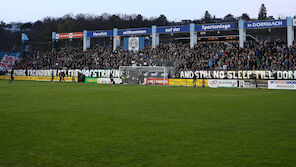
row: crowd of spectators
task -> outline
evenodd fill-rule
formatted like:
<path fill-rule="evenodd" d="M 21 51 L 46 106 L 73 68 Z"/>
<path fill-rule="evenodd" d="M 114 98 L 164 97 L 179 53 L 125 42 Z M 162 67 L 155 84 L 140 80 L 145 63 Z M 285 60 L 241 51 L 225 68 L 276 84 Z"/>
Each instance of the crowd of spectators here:
<path fill-rule="evenodd" d="M 296 50 L 295 46 L 288 47 L 283 41 L 250 41 L 245 43 L 245 48 L 240 48 L 238 42 L 208 43 L 198 44 L 194 49 L 190 49 L 188 44 L 168 44 L 160 45 L 158 48 L 154 49 L 148 47 L 138 52 L 131 52 L 121 49 L 114 51 L 110 48 L 106 47 L 95 47 L 84 52 L 79 48 L 64 48 L 58 51 L 56 49 L 49 52 L 36 52 L 31 55 L 23 56 L 19 62 L 15 65 L 15 69 L 117 69 L 121 66 L 171 66 L 175 67 L 176 71 L 185 70 L 271 70 L 296 70 Z"/>

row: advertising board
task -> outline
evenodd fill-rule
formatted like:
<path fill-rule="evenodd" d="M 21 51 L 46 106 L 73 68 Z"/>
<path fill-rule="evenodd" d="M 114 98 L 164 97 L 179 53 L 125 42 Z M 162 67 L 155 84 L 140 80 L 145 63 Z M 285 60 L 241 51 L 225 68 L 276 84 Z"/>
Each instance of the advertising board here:
<path fill-rule="evenodd" d="M 97 81 L 98 84 L 112 84 L 110 78 L 98 78 Z M 116 85 L 117 84 L 122 84 L 122 79 L 118 78 L 113 78 L 113 79 Z"/>
<path fill-rule="evenodd" d="M 51 77 L 41 76 L 14 76 L 14 79 L 17 80 L 24 80 L 39 81 L 51 81 Z M 77 82 L 77 77 L 65 77 L 64 80 L 65 78 L 65 82 Z M 10 76 L 0 76 L 0 79 L 3 79 L 10 80 Z M 59 77 L 54 77 L 54 80 L 52 81 L 59 81 Z"/>
<path fill-rule="evenodd" d="M 154 78 L 144 78 L 144 83 L 147 85 L 169 85 L 169 79 Z"/>
<path fill-rule="evenodd" d="M 269 80 L 268 83 L 268 89 L 275 89 L 290 90 L 296 90 L 296 80 Z"/>
<path fill-rule="evenodd" d="M 287 21 L 285 20 L 267 20 L 265 21 L 257 21 L 245 22 L 245 28 L 249 29 L 262 28 L 268 28 L 283 27 L 287 26 Z"/>
<path fill-rule="evenodd" d="M 213 24 L 197 25 L 195 27 L 195 31 L 213 31 L 228 30 L 232 30 L 236 29 L 236 24 L 234 23 L 222 23 L 220 24 Z"/>
<path fill-rule="evenodd" d="M 190 32 L 190 26 L 174 26 L 170 27 L 157 27 L 157 33 L 163 34 L 164 33 L 177 33 Z"/>
<path fill-rule="evenodd" d="M 268 87 L 268 80 L 257 80 L 253 79 L 251 80 L 239 80 L 238 83 L 239 81 L 238 86 L 240 88 L 254 88 L 267 89 Z"/>
<path fill-rule="evenodd" d="M 86 77 L 85 79 L 85 83 L 97 83 L 98 79 L 99 78 Z"/>
<path fill-rule="evenodd" d="M 256 84 L 257 88 L 263 89 L 267 89 L 268 87 L 268 80 L 256 80 Z"/>
<path fill-rule="evenodd" d="M 241 88 L 256 88 L 256 84 L 255 81 L 251 80 L 239 80 L 238 83 L 238 87 Z"/>
<path fill-rule="evenodd" d="M 86 77 L 85 79 L 85 83 L 90 83 L 105 84 L 112 84 L 110 78 L 100 78 Z M 113 78 L 113 79 L 116 85 L 117 84 L 122 84 L 122 79 L 118 78 Z"/>
<path fill-rule="evenodd" d="M 76 32 L 72 33 L 60 33 L 56 34 L 56 37 L 57 41 L 59 39 L 66 39 L 79 38 L 83 38 L 83 32 Z"/>
<path fill-rule="evenodd" d="M 208 84 L 210 88 L 234 88 L 238 87 L 238 83 L 237 80 L 214 80 L 210 79 L 209 81 L 208 79 Z"/>
<path fill-rule="evenodd" d="M 87 32 L 87 37 L 108 37 L 113 36 L 113 31 L 109 30 L 111 31 L 99 31 L 91 32 Z"/>
<path fill-rule="evenodd" d="M 193 87 L 193 79 L 169 79 L 169 85 L 172 86 L 178 86 Z M 197 79 L 196 84 L 196 86 L 201 87 L 208 87 L 208 81 L 207 79 L 201 80 L 203 79 Z"/>
<path fill-rule="evenodd" d="M 139 35 L 146 35 L 151 34 L 152 30 L 151 28 L 143 28 L 139 29 L 134 29 L 122 30 L 118 30 L 118 35 L 120 36 L 124 36 Z"/>

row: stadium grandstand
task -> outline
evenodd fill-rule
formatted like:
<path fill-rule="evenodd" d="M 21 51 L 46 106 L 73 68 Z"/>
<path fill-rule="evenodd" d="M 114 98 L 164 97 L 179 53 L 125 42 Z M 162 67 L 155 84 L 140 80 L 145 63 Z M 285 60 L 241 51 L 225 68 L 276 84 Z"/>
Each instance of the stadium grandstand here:
<path fill-rule="evenodd" d="M 158 17 L 145 18 L 141 15 L 107 14 L 95 15 L 71 14 L 56 18 L 48 17 L 35 22 L 19 23 L 0 23 L 0 167 L 155 167 L 296 167 L 296 61 L 296 17 L 289 17 L 280 16 L 276 19 L 267 15 L 266 7 L 262 4 L 257 18 L 250 18 L 247 12 L 238 17 L 228 14 L 223 18 L 212 16 L 208 11 L 198 20 L 169 21 L 163 13 Z M 40 2 L 43 6 L 32 11 L 29 7 L 40 4 L 26 1 L 23 6 L 18 2 L 10 0 L 23 8 L 21 14 L 44 10 L 51 7 L 51 13 L 70 8 L 75 11 L 84 7 L 89 9 L 95 5 L 96 9 L 112 8 L 119 4 L 120 11 L 130 7 L 123 6 L 131 0 L 117 2 L 114 0 L 101 2 L 85 0 L 83 3 L 50 1 L 50 5 L 45 1 Z M 184 2 L 179 0 L 178 12 L 173 8 L 178 1 L 152 1 L 132 3 L 132 8 L 149 8 L 149 4 L 154 4 L 153 9 L 148 9 L 156 13 L 158 6 L 163 11 L 172 11 L 178 15 L 189 12 L 191 3 L 195 13 L 199 10 L 201 2 L 196 1 Z M 253 2 L 233 1 L 231 4 L 216 0 L 209 2 L 212 11 L 219 4 L 219 9 L 231 9 L 247 10 L 247 5 Z M 269 5 L 295 12 L 295 2 L 281 2 L 269 1 Z M 11 5 L 2 5 L 10 9 Z M 0 13 L 4 8 L 0 6 Z M 164 2 L 168 4 L 159 5 Z"/>
<path fill-rule="evenodd" d="M 103 30 L 63 33 L 52 32 L 52 42 L 50 51 L 43 50 L 27 52 L 15 63 L 13 67 L 16 75 L 29 76 L 52 76 L 60 77 L 63 72 L 66 77 L 78 77 L 79 72 L 87 82 L 88 78 L 99 83 L 101 79 L 94 77 L 101 75 L 96 71 L 101 70 L 117 70 L 116 78 L 120 81 L 117 83 L 123 83 L 122 77 L 126 77 L 137 78 L 138 82 L 131 82 L 144 84 L 140 78 L 145 78 L 146 84 L 150 84 L 149 80 L 154 79 L 153 84 L 157 84 L 158 80 L 164 79 L 158 84 L 164 84 L 169 85 L 169 79 L 191 79 L 195 78 L 204 79 L 251 79 L 252 75 L 256 75 L 256 79 L 263 79 L 263 87 L 268 88 L 268 79 L 295 79 L 296 61 L 296 51 L 294 43 L 294 32 L 293 19 L 289 17 L 285 20 L 244 21 L 206 24 L 197 24 L 166 26 L 152 26 L 152 28 L 142 28 Z M 251 33 L 256 29 L 261 32 L 281 29 L 286 31 L 279 40 L 259 40 Z M 138 72 L 137 76 L 130 76 L 120 69 L 120 67 L 150 67 L 150 70 L 146 71 Z M 214 77 L 214 71 L 226 74 L 230 71 L 234 71 L 234 75 L 222 75 Z M 110 75 L 116 75 L 112 72 L 105 76 L 104 83 L 111 83 Z M 22 37 L 24 46 L 28 45 L 28 37 L 23 32 Z M 153 67 L 162 67 L 168 70 L 153 71 Z M 74 48 L 71 43 L 76 40 L 81 44 Z M 45 70 L 40 74 L 33 74 L 33 70 Z M 200 71 L 208 72 L 208 75 L 197 76 Z M 245 71 L 246 71 L 240 78 L 239 75 Z M 61 42 L 66 45 L 61 47 Z M 189 86 L 194 86 L 193 81 Z M 157 76 L 152 77 L 153 73 Z M 95 45 L 92 41 L 96 41 Z M 230 87 L 234 87 L 231 83 Z M 100 43 L 101 40 L 105 41 Z"/>
<path fill-rule="evenodd" d="M 244 48 L 240 48 L 238 42 L 210 43 L 205 43 L 197 45 L 191 50 L 188 45 L 182 44 L 164 44 L 154 49 L 148 47 L 137 52 L 133 52 L 122 49 L 113 50 L 107 47 L 95 47 L 84 52 L 79 48 L 63 48 L 59 50 L 47 51 L 38 51 L 24 57 L 20 61 L 15 64 L 14 69 L 42 70 L 43 69 L 117 69 L 121 66 L 174 66 L 178 71 L 183 70 L 254 70 L 284 70 L 282 71 L 296 70 L 296 50 L 295 46 L 288 46 L 285 42 L 277 40 L 279 41 L 252 41 L 246 42 Z"/>

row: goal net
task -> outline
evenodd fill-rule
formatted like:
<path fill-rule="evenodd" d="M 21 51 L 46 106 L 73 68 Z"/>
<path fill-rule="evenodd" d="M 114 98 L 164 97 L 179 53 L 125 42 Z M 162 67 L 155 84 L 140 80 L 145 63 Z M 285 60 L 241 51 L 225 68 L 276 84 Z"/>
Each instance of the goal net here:
<path fill-rule="evenodd" d="M 162 66 L 151 67 L 149 66 L 122 66 L 119 68 L 123 84 L 130 84 L 137 85 L 135 84 L 146 85 L 168 85 L 168 79 L 169 71 L 166 67 Z"/>

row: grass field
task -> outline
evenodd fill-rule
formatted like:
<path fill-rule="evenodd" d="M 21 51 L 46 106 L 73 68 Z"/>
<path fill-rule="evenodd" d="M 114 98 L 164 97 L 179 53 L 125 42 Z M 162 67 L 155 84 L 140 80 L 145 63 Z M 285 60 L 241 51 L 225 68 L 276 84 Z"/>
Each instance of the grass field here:
<path fill-rule="evenodd" d="M 263 90 L 245 89 L 219 89 L 172 87 L 132 86 L 118 85 L 114 86 L 90 84 L 17 81 L 10 85 L 7 81 L 0 80 L 0 167 L 85 167 L 106 166 L 117 167 L 177 167 L 181 166 L 188 167 L 296 167 L 296 91 Z"/>

